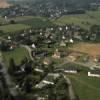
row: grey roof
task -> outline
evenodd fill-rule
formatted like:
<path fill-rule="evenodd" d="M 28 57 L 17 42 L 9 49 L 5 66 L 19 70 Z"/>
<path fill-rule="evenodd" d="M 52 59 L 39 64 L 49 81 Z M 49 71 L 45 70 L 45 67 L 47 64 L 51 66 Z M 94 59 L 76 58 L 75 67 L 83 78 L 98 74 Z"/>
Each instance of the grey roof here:
<path fill-rule="evenodd" d="M 96 74 L 100 75 L 100 69 L 97 69 L 89 71 L 92 73 L 90 74 Z"/>

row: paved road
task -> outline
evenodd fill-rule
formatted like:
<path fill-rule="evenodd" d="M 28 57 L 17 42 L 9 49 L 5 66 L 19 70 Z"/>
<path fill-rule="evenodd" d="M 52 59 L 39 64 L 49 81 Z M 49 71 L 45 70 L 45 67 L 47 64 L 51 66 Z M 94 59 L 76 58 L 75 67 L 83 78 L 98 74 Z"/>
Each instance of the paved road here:
<path fill-rule="evenodd" d="M 20 46 L 25 48 L 28 52 L 31 60 L 33 61 L 34 59 L 32 56 L 31 51 L 32 51 L 30 47 L 26 45 L 20 45 Z"/>
<path fill-rule="evenodd" d="M 69 78 L 67 77 L 63 74 L 62 74 L 68 85 L 69 94 L 70 100 L 75 100 L 76 99 L 75 94 L 73 90 L 72 84 Z"/>

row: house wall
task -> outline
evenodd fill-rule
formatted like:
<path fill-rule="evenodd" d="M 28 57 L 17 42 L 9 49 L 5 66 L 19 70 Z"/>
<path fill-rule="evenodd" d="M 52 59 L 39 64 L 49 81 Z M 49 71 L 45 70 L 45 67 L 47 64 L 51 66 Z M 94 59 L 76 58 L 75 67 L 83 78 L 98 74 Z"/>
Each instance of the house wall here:
<path fill-rule="evenodd" d="M 78 71 L 68 70 L 63 71 L 66 73 L 71 73 L 76 74 L 77 72 Z"/>
<path fill-rule="evenodd" d="M 44 80 L 42 81 L 46 84 L 53 84 L 51 85 L 55 84 L 53 82 L 49 82 L 49 81 Z"/>
<path fill-rule="evenodd" d="M 88 72 L 88 76 L 95 77 L 100 77 L 100 75 L 98 74 L 91 74 L 91 72 Z"/>

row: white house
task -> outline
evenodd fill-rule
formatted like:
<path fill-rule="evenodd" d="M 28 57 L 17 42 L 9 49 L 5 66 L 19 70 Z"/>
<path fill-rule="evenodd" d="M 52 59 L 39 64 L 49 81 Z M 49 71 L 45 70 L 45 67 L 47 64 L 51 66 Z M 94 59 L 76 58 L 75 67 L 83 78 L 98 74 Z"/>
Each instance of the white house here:
<path fill-rule="evenodd" d="M 73 39 L 70 39 L 69 41 L 70 43 L 74 43 Z"/>
<path fill-rule="evenodd" d="M 63 34 L 62 39 L 66 39 L 66 38 Z"/>
<path fill-rule="evenodd" d="M 65 74 L 66 73 L 77 74 L 78 72 L 76 68 L 74 67 L 68 67 L 64 69 Z"/>
<path fill-rule="evenodd" d="M 59 27 L 59 30 L 62 31 L 62 27 Z"/>
<path fill-rule="evenodd" d="M 36 47 L 34 43 L 32 44 L 32 48 L 34 48 L 35 50 Z"/>
<path fill-rule="evenodd" d="M 48 84 L 54 85 L 54 83 L 49 81 L 43 80 L 43 83 Z"/>
<path fill-rule="evenodd" d="M 68 30 L 68 27 L 66 25 L 66 30 Z"/>
<path fill-rule="evenodd" d="M 98 69 L 94 70 L 88 71 L 88 76 L 93 77 L 100 77 L 100 70 L 99 69 L 97 70 Z"/>
<path fill-rule="evenodd" d="M 36 71 L 42 73 L 44 72 L 43 68 L 39 66 L 37 66 L 37 67 L 33 69 Z"/>

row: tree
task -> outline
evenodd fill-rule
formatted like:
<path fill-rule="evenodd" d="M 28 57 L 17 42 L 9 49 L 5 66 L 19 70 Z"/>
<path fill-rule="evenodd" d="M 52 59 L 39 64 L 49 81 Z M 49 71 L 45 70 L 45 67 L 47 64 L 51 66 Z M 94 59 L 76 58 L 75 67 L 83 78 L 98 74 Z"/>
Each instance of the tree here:
<path fill-rule="evenodd" d="M 9 61 L 9 66 L 8 71 L 10 74 L 14 74 L 14 73 L 16 70 L 16 66 L 15 62 L 13 58 L 12 57 Z"/>
<path fill-rule="evenodd" d="M 2 43 L 1 41 L 0 48 L 2 51 L 7 51 L 9 49 L 9 45 L 3 41 Z"/>
<path fill-rule="evenodd" d="M 25 70 L 26 74 L 30 74 L 32 71 L 32 61 L 28 61 L 25 65 Z"/>
<path fill-rule="evenodd" d="M 10 23 L 11 24 L 16 24 L 15 20 L 11 20 Z"/>
<path fill-rule="evenodd" d="M 32 80 L 32 76 L 30 75 L 26 77 L 24 82 L 23 89 L 24 90 L 26 91 L 24 92 L 31 92 L 32 88 L 32 82 L 33 84 Z"/>

